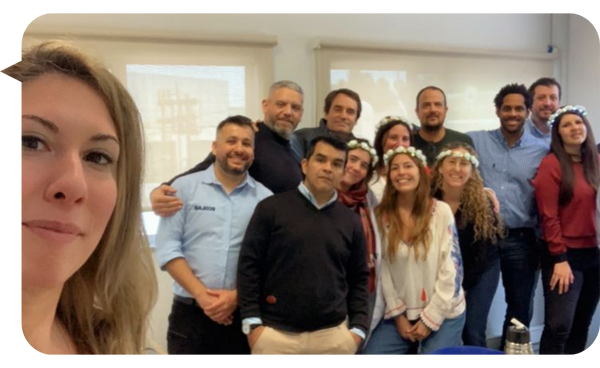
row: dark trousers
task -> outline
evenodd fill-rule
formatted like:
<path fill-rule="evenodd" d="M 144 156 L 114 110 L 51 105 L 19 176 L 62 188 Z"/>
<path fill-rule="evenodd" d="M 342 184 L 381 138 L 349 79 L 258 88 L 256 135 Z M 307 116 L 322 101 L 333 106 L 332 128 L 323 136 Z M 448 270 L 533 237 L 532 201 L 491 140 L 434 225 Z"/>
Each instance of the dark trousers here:
<path fill-rule="evenodd" d="M 476 276 L 472 282 L 465 282 L 463 285 L 465 293 L 466 307 L 466 319 L 462 337 L 464 345 L 486 347 L 486 332 L 488 316 L 499 281 L 500 275 L 500 259 L 495 259 L 489 268 Z"/>
<path fill-rule="evenodd" d="M 246 336 L 242 333 L 239 311 L 235 311 L 233 323 L 227 327 L 212 321 L 192 299 L 176 297 L 173 302 L 171 313 L 169 317 L 169 326 L 167 336 L 168 354 L 249 354 L 250 352 Z"/>
<path fill-rule="evenodd" d="M 550 292 L 550 282 L 553 272 L 554 265 L 547 251 L 542 259 L 542 278 L 544 290 L 545 308 L 545 324 L 540 344 L 540 354 L 576 354 L 582 352 L 585 348 L 590 324 L 600 297 L 600 252 L 598 247 L 583 249 L 569 249 L 567 254 L 570 267 L 574 277 L 574 283 L 570 285 L 568 293 L 558 294 L 558 286 Z"/>
<path fill-rule="evenodd" d="M 529 326 L 530 320 L 530 310 L 532 301 L 531 297 L 535 286 L 535 274 L 539 260 L 539 255 L 537 251 L 537 242 L 534 230 L 533 228 L 517 228 L 515 229 L 508 229 L 508 233 L 507 237 L 498 242 L 498 246 L 501 265 L 501 270 L 502 280 L 505 291 L 505 299 L 507 307 L 502 333 L 500 349 L 504 351 L 504 346 L 506 338 L 506 330 L 509 325 L 512 318 L 515 318 L 527 326 Z"/>

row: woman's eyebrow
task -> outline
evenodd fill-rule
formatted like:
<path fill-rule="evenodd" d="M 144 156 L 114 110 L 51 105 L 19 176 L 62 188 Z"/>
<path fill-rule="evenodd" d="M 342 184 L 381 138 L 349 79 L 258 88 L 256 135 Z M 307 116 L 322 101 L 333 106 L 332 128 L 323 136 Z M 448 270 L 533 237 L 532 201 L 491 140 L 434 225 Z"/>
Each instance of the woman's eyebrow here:
<path fill-rule="evenodd" d="M 32 120 L 41 124 L 54 133 L 58 133 L 59 131 L 58 127 L 52 122 L 51 121 L 36 115 L 31 115 L 27 114 L 29 115 L 22 115 L 22 118 Z"/>

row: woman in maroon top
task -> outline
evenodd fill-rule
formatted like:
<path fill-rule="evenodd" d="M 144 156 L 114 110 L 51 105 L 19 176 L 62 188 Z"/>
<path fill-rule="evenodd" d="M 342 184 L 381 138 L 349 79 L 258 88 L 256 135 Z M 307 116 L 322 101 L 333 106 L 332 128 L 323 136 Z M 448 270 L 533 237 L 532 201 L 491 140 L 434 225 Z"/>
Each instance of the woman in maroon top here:
<path fill-rule="evenodd" d="M 542 274 L 545 302 L 545 325 L 540 344 L 540 354 L 577 354 L 585 349 L 589 327 L 600 296 L 600 254 L 596 240 L 596 227 L 595 223 L 596 203 L 595 199 L 600 179 L 598 153 L 590 125 L 584 107 L 568 105 L 559 109 L 550 119 L 552 137 L 550 153 L 542 160 L 536 177 L 533 181 L 542 226 L 543 238 L 547 244 L 542 254 Z"/>

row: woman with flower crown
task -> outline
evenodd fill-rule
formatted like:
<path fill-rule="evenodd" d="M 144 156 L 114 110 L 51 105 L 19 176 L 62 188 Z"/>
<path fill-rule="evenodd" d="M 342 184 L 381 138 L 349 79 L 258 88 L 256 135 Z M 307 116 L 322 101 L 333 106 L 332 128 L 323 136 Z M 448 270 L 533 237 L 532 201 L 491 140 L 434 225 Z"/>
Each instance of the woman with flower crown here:
<path fill-rule="evenodd" d="M 438 157 L 432 171 L 432 196 L 447 203 L 453 211 L 456 223 L 464 269 L 463 287 L 465 292 L 466 306 L 466 319 L 462 337 L 465 345 L 486 347 L 486 322 L 499 281 L 500 273 L 500 261 L 495 243 L 503 234 L 502 222 L 498 213 L 494 211 L 492 202 L 484 190 L 483 181 L 477 169 L 479 165 L 475 151 L 470 145 L 460 142 L 454 142 L 445 146 Z"/>
<path fill-rule="evenodd" d="M 386 183 L 387 169 L 383 159 L 384 154 L 391 150 L 401 147 L 407 148 L 413 144 L 413 134 L 410 124 L 399 117 L 391 116 L 387 116 L 380 121 L 376 134 L 374 142 L 374 148 L 378 157 L 375 167 L 375 174 L 369 184 L 371 189 L 379 202 L 381 200 Z"/>
<path fill-rule="evenodd" d="M 375 217 L 373 213 L 373 208 L 378 202 L 373 193 L 367 186 L 372 176 L 377 159 L 375 150 L 369 144 L 367 140 L 361 139 L 356 139 L 348 142 L 348 157 L 343 178 L 337 190 L 339 200 L 349 208 L 359 215 L 363 226 L 367 247 L 367 263 L 369 270 L 369 311 L 371 315 L 371 331 L 376 327 L 383 315 L 383 300 L 380 289 L 379 272 L 381 246 L 378 233 L 375 224 Z"/>
<path fill-rule="evenodd" d="M 421 151 L 411 147 L 399 147 L 385 155 L 384 159 L 388 165 L 387 180 L 381 204 L 375 208 L 377 227 L 382 237 L 383 256 L 382 260 L 381 283 L 386 306 L 384 319 L 373 332 L 364 352 L 368 354 L 404 354 L 417 344 L 420 353 L 429 353 L 441 348 L 460 345 L 465 318 L 465 301 L 462 286 L 462 261 L 452 212 L 448 204 L 431 198 L 429 180 L 426 171 L 426 160 Z"/>
<path fill-rule="evenodd" d="M 547 246 L 542 249 L 542 278 L 545 302 L 545 322 L 540 344 L 540 354 L 577 354 L 585 349 L 590 324 L 600 297 L 600 252 L 596 239 L 595 217 L 596 205 L 595 201 L 600 180 L 599 159 L 595 142 L 585 108 L 578 106 L 569 105 L 559 109 L 550 118 L 552 140 L 550 152 L 541 162 L 537 175 L 533 181 L 544 240 Z"/>

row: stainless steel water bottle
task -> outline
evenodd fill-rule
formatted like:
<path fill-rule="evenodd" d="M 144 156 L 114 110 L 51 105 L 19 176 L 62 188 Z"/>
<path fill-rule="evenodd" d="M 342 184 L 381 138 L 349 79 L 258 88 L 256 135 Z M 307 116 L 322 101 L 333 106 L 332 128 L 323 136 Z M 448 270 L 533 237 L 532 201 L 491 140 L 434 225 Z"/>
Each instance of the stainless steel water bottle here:
<path fill-rule="evenodd" d="M 533 349 L 532 347 L 530 333 L 527 327 L 519 321 L 514 318 L 511 321 L 512 325 L 508 326 L 506 335 L 505 350 L 505 354 L 533 354 Z"/>

